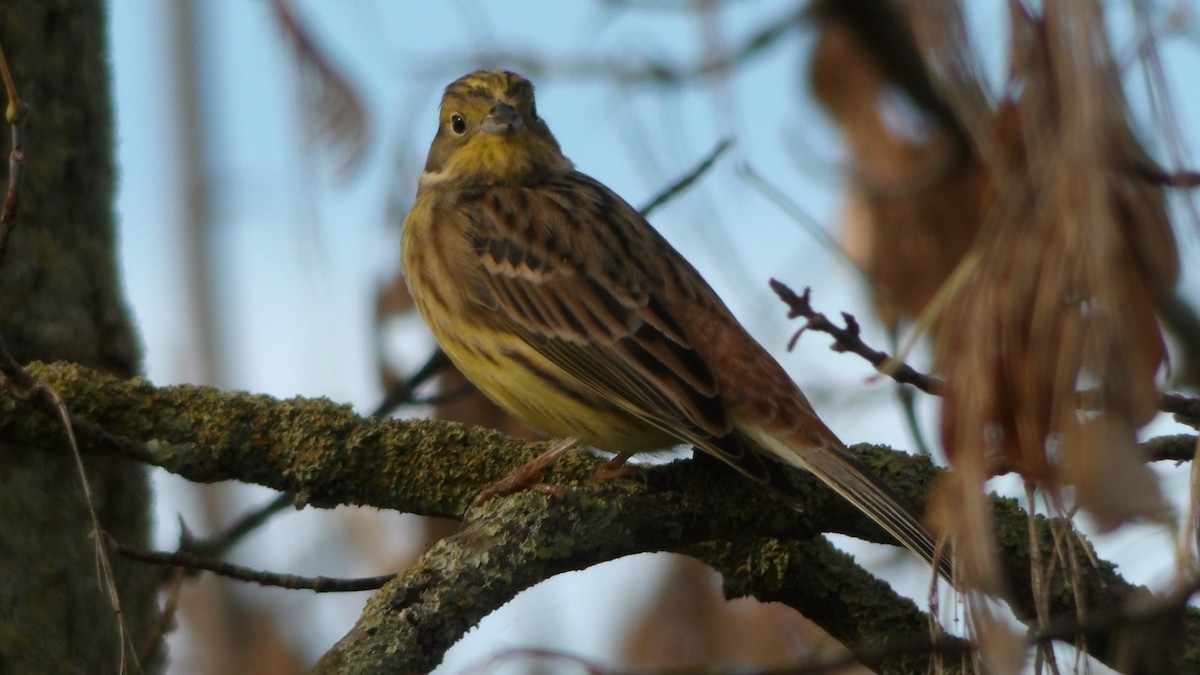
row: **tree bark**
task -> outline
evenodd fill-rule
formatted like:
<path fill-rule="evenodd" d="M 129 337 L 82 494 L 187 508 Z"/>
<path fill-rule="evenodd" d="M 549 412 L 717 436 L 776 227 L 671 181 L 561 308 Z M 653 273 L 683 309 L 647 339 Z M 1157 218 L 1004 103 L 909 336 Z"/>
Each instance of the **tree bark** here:
<path fill-rule="evenodd" d="M 115 257 L 113 132 L 105 1 L 99 0 L 6 0 L 0 10 L 0 40 L 20 95 L 32 108 L 25 127 L 26 162 L 17 226 L 0 269 L 0 334 L 16 360 L 65 359 L 122 377 L 138 373 L 140 353 L 120 292 Z M 155 618 L 155 591 L 159 577 L 138 564 L 112 560 L 122 612 L 118 615 L 97 574 L 96 543 L 79 473 L 66 447 L 65 434 L 34 445 L 0 434 L 0 672 L 136 672 L 135 652 L 143 647 Z M 150 499 L 146 468 L 123 457 L 90 455 L 83 462 L 101 525 L 122 539 L 142 543 L 148 540 Z M 7 159 L 9 128 L 5 124 L 2 146 Z M 129 631 L 123 640 L 119 623 Z"/>
<path fill-rule="evenodd" d="M 496 499 L 465 513 L 477 491 L 543 451 L 546 444 L 520 442 L 489 431 L 437 420 L 367 420 L 328 400 L 279 399 L 188 385 L 157 388 L 143 380 L 119 380 L 70 364 L 30 364 L 29 372 L 56 389 L 82 421 L 75 426 L 87 451 L 127 455 L 197 482 L 237 480 L 294 493 L 298 502 L 321 508 L 354 503 L 405 512 L 465 519 L 463 530 L 436 545 L 374 595 L 356 626 L 321 659 L 316 672 L 427 672 L 465 631 L 522 590 L 553 575 L 636 553 L 664 550 L 693 556 L 724 575 L 726 594 L 787 603 L 848 645 L 885 644 L 867 659 L 887 672 L 921 670 L 930 659 L 930 648 L 917 643 L 895 650 L 886 641 L 922 637 L 928 621 L 916 606 L 873 579 L 816 535 L 832 531 L 872 541 L 889 541 L 885 532 L 806 473 L 791 476 L 806 508 L 796 511 L 710 462 L 679 462 L 639 470 L 642 480 L 585 482 L 601 461 L 584 453 L 567 454 L 546 474 L 547 481 L 569 487 L 560 501 L 531 490 Z M 1033 621 L 1037 598 L 1043 598 L 1058 640 L 1084 639 L 1091 653 L 1125 672 L 1200 672 L 1200 611 L 1155 601 L 1100 560 L 1082 536 L 1064 535 L 1065 524 L 1038 517 L 1033 521 L 1010 499 L 993 500 L 1010 606 L 1025 621 Z M 927 459 L 860 444 L 854 454 L 919 510 L 939 472 Z M 60 432 L 30 404 L 0 389 L 0 436 L 42 446 Z M 1072 560 L 1088 561 L 1066 579 L 1061 564 L 1040 591 L 1031 586 L 1030 526 L 1035 527 L 1043 553 L 1059 546 Z M 1072 628 L 1081 606 L 1090 624 Z M 1154 637 L 1171 641 L 1141 650 Z"/>

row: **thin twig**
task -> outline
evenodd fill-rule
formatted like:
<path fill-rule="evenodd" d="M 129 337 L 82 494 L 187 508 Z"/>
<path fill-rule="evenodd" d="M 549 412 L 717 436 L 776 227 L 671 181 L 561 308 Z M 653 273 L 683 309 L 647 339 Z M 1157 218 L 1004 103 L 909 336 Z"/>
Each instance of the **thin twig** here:
<path fill-rule="evenodd" d="M 904 418 L 914 442 L 918 454 L 932 458 L 932 452 L 920 427 L 920 423 L 916 413 L 915 404 L 915 397 L 912 389 L 898 382 L 895 387 L 896 393 Z"/>
<path fill-rule="evenodd" d="M 180 550 L 206 557 L 216 557 L 222 555 L 247 535 L 267 522 L 271 517 L 295 504 L 295 496 L 286 492 L 278 495 L 266 504 L 245 514 L 222 534 L 205 539 L 196 539 L 190 536 L 188 529 L 184 528 L 181 537 Z"/>
<path fill-rule="evenodd" d="M 1041 628 L 1031 628 L 1028 634 L 1030 641 L 1043 644 L 1052 641 L 1072 641 L 1079 637 L 1106 633 L 1122 627 L 1137 625 L 1146 625 L 1159 620 L 1165 619 L 1182 612 L 1193 595 L 1200 591 L 1200 577 L 1163 596 L 1138 595 L 1121 605 L 1105 610 L 1090 610 L 1084 618 L 1072 617 L 1053 622 Z"/>
<path fill-rule="evenodd" d="M 464 670 L 465 675 L 471 675 L 475 673 L 492 673 L 500 671 L 504 665 L 517 665 L 522 670 L 532 672 L 538 670 L 530 667 L 529 661 L 535 660 L 546 661 L 562 665 L 570 665 L 589 675 L 613 675 L 622 671 L 604 667 L 581 656 L 547 648 L 526 647 L 506 649 L 473 666 Z"/>
<path fill-rule="evenodd" d="M 873 349 L 862 340 L 858 323 L 850 313 L 842 312 L 845 327 L 839 327 L 822 314 L 812 309 L 810 302 L 811 289 L 806 287 L 802 295 L 798 295 L 787 286 L 775 279 L 770 279 L 770 286 L 789 308 L 788 318 L 804 317 L 807 322 L 793 335 L 787 347 L 790 351 L 804 332 L 811 330 L 827 333 L 836 339 L 831 349 L 840 353 L 847 352 L 857 354 L 873 365 L 876 370 L 902 384 L 910 384 L 929 394 L 940 395 L 944 388 L 944 382 L 940 379 L 920 372 L 884 352 Z"/>
<path fill-rule="evenodd" d="M 413 375 L 391 387 L 384 398 L 370 414 L 370 417 L 377 418 L 385 417 L 406 403 L 415 403 L 414 393 L 417 388 L 434 377 L 438 373 L 452 365 L 448 357 L 442 349 L 436 348 L 423 365 Z"/>
<path fill-rule="evenodd" d="M 408 401 L 413 405 L 419 405 L 436 406 L 446 404 L 454 401 L 476 390 L 473 384 L 466 384 L 453 390 L 424 397 L 414 397 Z"/>
<path fill-rule="evenodd" d="M 865 283 L 881 301 L 894 304 L 890 297 L 875 285 L 874 281 L 864 268 L 856 262 L 841 244 L 823 228 L 816 218 L 810 215 L 783 190 L 771 182 L 747 163 L 743 163 L 737 167 L 739 174 L 754 188 L 798 224 L 826 250 L 834 254 L 836 260 Z"/>
<path fill-rule="evenodd" d="M 1134 170 L 1137 177 L 1150 183 L 1170 188 L 1191 189 L 1200 187 L 1200 172 L 1188 170 L 1167 171 L 1155 166 L 1135 165 Z"/>
<path fill-rule="evenodd" d="M 7 123 L 11 126 L 12 146 L 9 157 L 9 169 L 8 184 L 0 216 L 0 264 L 2 264 L 6 254 L 9 239 L 17 221 L 20 199 L 20 193 L 24 175 L 25 158 L 23 141 L 24 137 L 24 125 L 29 113 L 29 107 L 20 99 L 3 53 L 0 48 L 0 74 L 5 88 L 7 100 L 5 115 Z"/>
<path fill-rule="evenodd" d="M 624 54 L 613 58 L 595 58 L 563 54 L 546 57 L 511 51 L 494 51 L 470 55 L 470 68 L 485 64 L 501 65 L 517 70 L 527 75 L 544 79 L 552 77 L 574 80 L 596 79 L 627 84 L 639 84 L 659 86 L 678 86 L 718 76 L 736 69 L 778 43 L 793 31 L 804 25 L 808 6 L 802 2 L 798 9 L 788 11 L 767 21 L 757 30 L 747 36 L 718 58 L 702 60 L 695 64 L 679 64 L 658 60 L 649 56 Z M 437 66 L 417 73 L 428 77 L 442 75 L 447 63 L 455 64 L 459 57 L 447 57 L 432 60 Z"/>
<path fill-rule="evenodd" d="M 306 577 L 262 571 L 200 556 L 186 551 L 172 552 L 149 551 L 123 544 L 107 533 L 103 533 L 108 549 L 124 557 L 146 563 L 173 567 L 194 571 L 208 571 L 220 576 L 267 586 L 298 590 L 310 590 L 317 593 L 366 591 L 378 589 L 397 575 L 393 574 L 362 578 Z"/>
<path fill-rule="evenodd" d="M 728 138 L 720 141 L 708 155 L 692 169 L 661 191 L 643 206 L 638 209 L 639 213 L 644 217 L 649 217 L 653 212 L 688 188 L 708 171 L 725 151 L 733 145 L 733 140 Z"/>
<path fill-rule="evenodd" d="M 788 318 L 803 317 L 807 322 L 792 336 L 787 349 L 792 350 L 801 335 L 809 330 L 827 333 L 836 339 L 831 348 L 834 352 L 856 354 L 872 364 L 876 370 L 902 384 L 910 384 L 931 395 L 942 396 L 946 383 L 940 378 L 920 372 L 885 352 L 873 349 L 862 340 L 860 327 L 854 316 L 846 312 L 841 313 L 846 326 L 837 326 L 823 314 L 815 311 L 810 304 L 811 289 L 806 287 L 802 294 L 797 294 L 788 286 L 772 278 L 769 285 L 788 307 Z M 1173 414 L 1178 422 L 1195 428 L 1200 426 L 1200 398 L 1174 393 L 1162 394 L 1158 407 L 1159 411 Z M 1099 392 L 1095 390 L 1082 390 L 1077 394 L 1077 404 L 1081 410 L 1099 410 Z"/>
<path fill-rule="evenodd" d="M 146 663 L 154 660 L 161 646 L 164 635 L 173 628 L 183 582 L 187 571 L 180 569 L 174 569 L 166 586 L 166 597 L 163 607 L 142 646 L 138 653 L 140 661 Z"/>

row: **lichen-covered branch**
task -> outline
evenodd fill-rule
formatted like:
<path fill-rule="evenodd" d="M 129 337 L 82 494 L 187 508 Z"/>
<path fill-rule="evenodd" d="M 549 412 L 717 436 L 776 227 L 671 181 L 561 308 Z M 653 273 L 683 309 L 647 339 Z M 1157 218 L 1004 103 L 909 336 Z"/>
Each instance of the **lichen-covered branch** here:
<path fill-rule="evenodd" d="M 545 444 L 512 440 L 497 433 L 444 421 L 368 419 L 326 399 L 280 399 L 193 385 L 157 387 L 141 379 L 120 380 L 74 364 L 29 364 L 28 373 L 57 390 L 74 415 L 119 440 L 101 441 L 92 451 L 122 452 L 197 482 L 236 480 L 298 494 L 298 502 L 320 507 L 357 504 L 427 515 L 460 518 L 477 492 L 545 449 Z M 628 481 L 638 492 L 683 491 L 698 504 L 704 523 L 729 528 L 728 535 L 740 534 L 751 521 L 764 533 L 809 535 L 832 530 L 873 541 L 888 541 L 887 536 L 807 475 L 796 476 L 798 488 L 808 498 L 802 514 L 774 501 L 729 476 L 718 464 L 696 463 L 646 471 L 646 482 Z M 919 507 L 934 475 L 931 464 L 892 451 L 867 449 L 863 459 Z M 0 396 L 0 436 L 14 441 L 56 445 L 62 434 L 28 403 L 5 391 Z M 576 452 L 557 463 L 548 479 L 553 482 L 581 481 L 592 474 L 600 460 Z M 575 495 L 598 492 L 604 485 L 578 486 Z"/>
<path fill-rule="evenodd" d="M 926 625 L 924 614 L 880 585 L 867 588 L 867 576 L 846 557 L 830 554 L 817 535 L 831 530 L 874 541 L 886 541 L 886 535 L 808 475 L 795 475 L 796 488 L 806 499 L 803 513 L 782 505 L 711 462 L 691 461 L 644 469 L 641 480 L 584 483 L 600 461 L 583 453 L 572 453 L 555 465 L 547 479 L 571 487 L 562 501 L 532 491 L 495 499 L 470 513 L 462 532 L 435 545 L 414 566 L 376 593 L 356 627 L 322 660 L 322 672 L 358 672 L 369 662 L 391 670 L 423 670 L 437 664 L 445 650 L 480 619 L 528 587 L 551 576 L 638 552 L 671 551 L 695 556 L 725 574 L 728 592 L 789 602 L 844 642 L 867 642 Z M 302 502 L 316 506 L 363 504 L 409 512 L 459 518 L 481 488 L 542 451 L 544 444 L 522 442 L 448 422 L 371 420 L 324 399 L 279 399 L 194 386 L 156 387 L 142 380 L 121 380 L 70 364 L 31 364 L 27 371 L 59 392 L 74 414 L 133 444 L 144 459 L 193 481 L 238 480 L 296 493 Z M 1084 567 L 1072 589 L 1057 575 L 1048 590 L 1052 616 L 1074 617 L 1077 595 L 1091 611 L 1120 606 L 1141 592 L 1118 576 L 1111 565 L 1085 563 L 1093 554 L 1082 538 L 1066 538 Z M 1023 617 L 1033 616 L 1027 517 L 1013 502 L 997 500 L 997 525 L 1015 613 Z M 878 475 L 919 508 L 939 472 L 928 460 L 874 446 L 856 446 L 853 451 Z M 0 440 L 46 447 L 61 445 L 61 428 L 26 402 L 6 392 L 0 393 Z M 1186 654 L 1180 666 L 1200 667 L 1194 636 L 1200 636 L 1200 615 L 1190 610 L 1181 614 Z M 1120 628 L 1088 633 L 1088 648 L 1102 659 L 1120 642 Z M 1049 520 L 1037 519 L 1043 551 L 1052 550 Z M 102 440 L 92 452 L 121 451 L 120 444 Z"/>
<path fill-rule="evenodd" d="M 857 661 L 878 672 L 929 672 L 931 650 L 890 650 L 897 642 L 920 641 L 929 643 L 930 618 L 914 602 L 898 594 L 888 585 L 856 565 L 848 564 L 848 555 L 834 547 L 823 537 L 808 539 L 785 539 L 765 537 L 734 541 L 716 541 L 704 542 L 685 551 L 708 564 L 722 574 L 727 594 L 734 596 L 752 595 L 762 601 L 781 602 L 796 609 L 806 617 L 819 616 L 821 627 L 840 641 L 852 647 Z M 943 673 L 961 672 L 959 668 L 947 663 Z M 958 638 L 945 638 L 951 643 Z"/>

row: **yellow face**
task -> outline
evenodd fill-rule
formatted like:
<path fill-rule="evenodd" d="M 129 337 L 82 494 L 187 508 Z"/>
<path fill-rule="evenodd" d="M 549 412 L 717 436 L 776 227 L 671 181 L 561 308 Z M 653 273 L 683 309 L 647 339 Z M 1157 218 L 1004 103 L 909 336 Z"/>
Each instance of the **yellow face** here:
<path fill-rule="evenodd" d="M 430 149 L 422 182 L 423 187 L 446 182 L 484 184 L 514 184 L 531 182 L 572 168 L 571 164 L 562 154 L 556 141 L 545 123 L 537 114 L 532 83 L 522 77 L 510 72 L 479 71 L 462 77 L 448 86 L 441 101 L 438 132 Z"/>

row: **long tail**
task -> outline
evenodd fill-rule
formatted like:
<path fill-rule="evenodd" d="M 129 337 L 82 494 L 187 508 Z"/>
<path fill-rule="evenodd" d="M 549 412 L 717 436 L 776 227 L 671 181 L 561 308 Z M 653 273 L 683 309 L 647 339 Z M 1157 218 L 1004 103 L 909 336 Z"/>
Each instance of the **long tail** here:
<path fill-rule="evenodd" d="M 939 550 L 935 537 L 924 527 L 915 511 L 900 497 L 837 441 L 821 446 L 810 445 L 799 449 L 770 434 L 751 434 L 753 441 L 783 463 L 809 471 L 893 536 L 897 541 L 930 564 L 948 581 L 953 582 L 952 562 L 947 550 Z"/>

